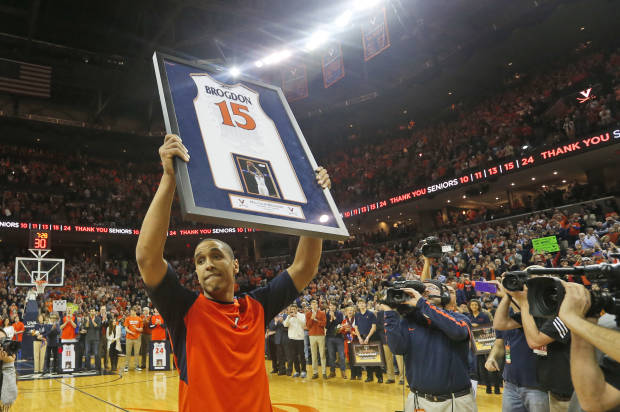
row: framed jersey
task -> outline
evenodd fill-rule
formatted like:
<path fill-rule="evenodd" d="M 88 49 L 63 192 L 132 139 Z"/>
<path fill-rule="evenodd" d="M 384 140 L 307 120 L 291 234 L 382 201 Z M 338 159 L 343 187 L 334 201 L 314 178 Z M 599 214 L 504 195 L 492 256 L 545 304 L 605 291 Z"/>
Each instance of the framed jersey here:
<path fill-rule="evenodd" d="M 63 343 L 61 346 L 61 355 L 60 370 L 65 373 L 69 372 L 74 372 L 76 367 L 76 362 L 75 343 Z"/>
<path fill-rule="evenodd" d="M 175 133 L 181 137 L 191 156 L 189 163 L 175 158 L 175 169 L 183 219 L 232 226 L 253 228 L 282 233 L 315 236 L 338 240 L 348 238 L 348 233 L 329 190 L 320 188 L 315 179 L 316 162 L 280 88 L 245 78 L 233 79 L 223 70 L 205 65 L 200 65 L 156 52 L 153 59 L 167 133 Z"/>
<path fill-rule="evenodd" d="M 169 350 L 167 345 L 167 341 L 151 341 L 150 346 L 149 366 L 149 370 L 170 370 L 169 359 Z"/>

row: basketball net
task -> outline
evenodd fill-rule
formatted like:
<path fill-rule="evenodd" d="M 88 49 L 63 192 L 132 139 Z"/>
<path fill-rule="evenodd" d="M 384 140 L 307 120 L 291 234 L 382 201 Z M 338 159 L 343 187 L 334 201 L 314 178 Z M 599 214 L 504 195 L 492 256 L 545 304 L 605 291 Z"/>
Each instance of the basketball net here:
<path fill-rule="evenodd" d="M 40 279 L 41 280 L 37 280 L 34 282 L 35 284 L 37 295 L 39 295 L 43 293 L 45 288 L 46 287 L 48 283 L 46 280 Z"/>

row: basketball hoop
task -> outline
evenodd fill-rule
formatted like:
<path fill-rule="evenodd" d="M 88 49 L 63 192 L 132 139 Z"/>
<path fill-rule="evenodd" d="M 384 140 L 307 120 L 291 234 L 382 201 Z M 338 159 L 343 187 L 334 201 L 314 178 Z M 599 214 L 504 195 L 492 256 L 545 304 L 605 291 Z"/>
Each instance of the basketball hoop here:
<path fill-rule="evenodd" d="M 39 295 L 43 293 L 45 288 L 46 287 L 48 283 L 46 280 L 42 279 L 38 280 L 37 280 L 34 282 L 35 284 L 37 295 Z"/>

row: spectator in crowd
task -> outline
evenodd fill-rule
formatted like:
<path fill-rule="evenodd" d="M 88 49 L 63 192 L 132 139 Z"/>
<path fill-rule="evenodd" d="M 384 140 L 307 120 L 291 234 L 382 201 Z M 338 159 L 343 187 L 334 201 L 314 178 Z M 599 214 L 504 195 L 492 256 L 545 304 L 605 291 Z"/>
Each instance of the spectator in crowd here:
<path fill-rule="evenodd" d="M 390 384 L 395 383 L 394 358 L 390 348 L 387 342 L 387 338 L 385 333 L 384 324 L 385 324 L 384 317 L 384 310 L 378 310 L 376 313 L 377 323 L 378 327 L 376 332 L 382 345 L 385 359 L 385 367 L 387 375 L 387 379 L 385 383 Z"/>
<path fill-rule="evenodd" d="M 320 310 L 316 298 L 310 301 L 310 311 L 306 312 L 305 317 L 306 328 L 308 329 L 311 352 L 313 374 L 312 379 L 318 379 L 318 363 L 320 358 L 323 379 L 327 379 L 326 371 L 327 363 L 325 356 L 325 335 L 326 317 L 325 312 Z"/>
<path fill-rule="evenodd" d="M 377 319 L 375 314 L 367 310 L 367 303 L 363 298 L 357 301 L 359 311 L 355 316 L 355 322 L 356 326 L 355 331 L 360 344 L 367 344 L 370 342 L 380 342 L 379 336 L 377 333 Z M 366 367 L 367 375 L 366 382 L 370 382 L 373 381 L 373 373 L 376 375 L 378 383 L 383 383 L 382 369 L 377 366 Z"/>
<path fill-rule="evenodd" d="M 151 328 L 147 327 L 150 325 L 150 310 L 148 306 L 142 308 L 141 318 L 143 326 L 143 330 L 141 336 L 140 355 L 141 353 L 141 368 L 145 369 L 148 367 L 147 362 L 147 356 L 149 352 L 150 348 L 151 336 Z"/>
<path fill-rule="evenodd" d="M 100 363 L 99 342 L 101 335 L 102 322 L 101 318 L 97 313 L 95 309 L 91 308 L 88 315 L 83 319 L 84 325 L 84 329 L 86 330 L 85 337 L 85 370 L 91 370 L 91 355 L 93 356 L 95 364 L 94 369 L 100 371 L 101 361 Z"/>
<path fill-rule="evenodd" d="M 120 341 L 121 335 L 121 326 L 116 316 L 112 315 L 111 316 L 112 319 L 107 329 L 106 334 L 107 350 L 109 354 L 111 369 L 112 372 L 116 372 L 118 368 L 118 356 L 121 352 L 121 345 Z"/>
<path fill-rule="evenodd" d="M 306 369 L 306 363 L 303 351 L 304 331 L 306 319 L 305 315 L 298 312 L 298 308 L 295 304 L 289 305 L 288 315 L 282 324 L 288 329 L 289 349 L 289 362 L 294 366 L 295 370 L 293 377 L 299 377 L 304 378 L 307 376 Z"/>
<path fill-rule="evenodd" d="M 46 349 L 47 343 L 45 338 L 45 334 L 47 327 L 47 322 L 45 322 L 43 314 L 39 314 L 37 318 L 37 322 L 31 332 L 33 338 L 33 353 L 34 373 L 43 373 Z"/>
<path fill-rule="evenodd" d="M 283 323 L 287 315 L 284 310 L 275 316 L 274 320 L 276 327 L 275 341 L 278 361 L 278 375 L 287 375 L 291 377 L 293 366 L 290 361 L 289 347 L 288 330 Z"/>
<path fill-rule="evenodd" d="M 354 354 L 352 346 L 357 335 L 356 330 L 355 308 L 352 306 L 348 306 L 345 310 L 345 316 L 342 323 L 341 332 L 344 337 L 345 345 L 345 352 L 349 361 L 351 372 L 351 380 L 361 379 L 362 376 L 361 367 L 357 366 L 354 366 Z"/>
<path fill-rule="evenodd" d="M 136 309 L 131 307 L 129 316 L 125 319 L 124 324 L 127 332 L 126 339 L 125 366 L 125 372 L 129 371 L 130 358 L 135 358 L 135 371 L 141 371 L 139 364 L 140 343 L 141 344 L 140 336 L 143 330 L 142 319 L 136 315 Z"/>
<path fill-rule="evenodd" d="M 97 350 L 101 360 L 103 361 L 102 366 L 98 361 L 96 368 L 102 371 L 109 369 L 109 363 L 107 339 L 107 329 L 109 322 L 107 310 L 105 305 L 102 305 L 99 310 L 99 316 L 101 319 L 101 332 L 99 338 L 100 345 Z"/>
<path fill-rule="evenodd" d="M 335 371 L 337 366 L 336 359 L 338 359 L 338 365 L 341 371 L 341 377 L 346 380 L 346 368 L 344 346 L 344 339 L 341 333 L 342 323 L 344 318 L 342 312 L 338 311 L 336 303 L 330 300 L 326 317 L 326 342 L 328 357 L 328 361 L 330 368 L 330 378 L 334 378 L 336 375 Z"/>
<path fill-rule="evenodd" d="M 58 370 L 58 366 L 60 362 L 59 351 L 58 352 L 61 331 L 58 313 L 51 313 L 49 316 L 49 320 L 46 326 L 43 337 L 46 339 L 47 344 L 45 353 L 44 370 L 46 374 L 56 373 Z"/>
<path fill-rule="evenodd" d="M 23 340 L 23 334 L 25 330 L 25 325 L 21 322 L 18 314 L 13 314 L 13 321 L 12 325 L 14 333 L 12 340 L 18 342 L 18 347 L 19 349 L 17 353 L 17 359 L 20 360 L 21 358 L 21 348 Z"/>
<path fill-rule="evenodd" d="M 265 337 L 267 342 L 266 349 L 267 357 L 271 360 L 272 364 L 272 369 L 270 373 L 278 373 L 279 369 L 278 362 L 279 364 L 279 360 L 277 356 L 276 334 L 277 324 L 275 318 L 268 322 L 267 329 L 265 333 Z"/>

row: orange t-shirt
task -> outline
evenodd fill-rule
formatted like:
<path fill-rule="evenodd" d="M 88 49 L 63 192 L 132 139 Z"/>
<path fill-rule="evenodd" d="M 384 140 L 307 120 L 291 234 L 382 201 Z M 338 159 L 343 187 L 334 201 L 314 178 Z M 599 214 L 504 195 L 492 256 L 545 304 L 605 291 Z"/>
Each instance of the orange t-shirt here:
<path fill-rule="evenodd" d="M 23 332 L 25 328 L 23 323 L 20 321 L 13 323 L 12 327 L 13 326 L 15 333 L 14 337 L 13 335 L 13 340 L 15 341 L 22 342 L 23 337 Z M 18 332 L 22 332 L 22 333 L 18 333 Z"/>
<path fill-rule="evenodd" d="M 152 332 L 151 336 L 153 341 L 158 341 L 165 340 L 166 336 L 165 332 L 165 328 L 163 327 L 164 321 L 161 315 L 153 315 L 151 318 L 151 324 L 156 326 L 152 328 Z"/>
<path fill-rule="evenodd" d="M 238 297 L 231 303 L 216 302 L 182 287 L 173 269 L 169 265 L 166 275 L 156 288 L 147 290 L 153 303 L 165 320 L 170 336 L 179 375 L 179 412 L 205 410 L 205 398 L 209 403 L 209 411 L 239 411 L 272 412 L 265 362 L 265 334 L 266 320 L 270 320 L 293 301 L 299 294 L 290 276 L 285 272 L 276 277 L 264 287 L 255 289 L 248 294 Z M 237 396 L 244 390 L 252 396 Z"/>
<path fill-rule="evenodd" d="M 68 340 L 75 339 L 76 334 L 75 331 L 75 327 L 73 327 L 70 323 L 66 323 L 68 324 L 62 329 L 61 338 L 63 340 Z M 63 325 L 69 319 L 75 323 L 75 317 L 73 316 L 66 316 L 64 317 L 63 318 Z"/>
<path fill-rule="evenodd" d="M 129 339 L 138 339 L 141 333 L 135 329 L 138 328 L 142 328 L 143 324 L 141 318 L 137 316 L 130 316 L 125 319 L 124 325 L 127 331 L 126 338 Z"/>

